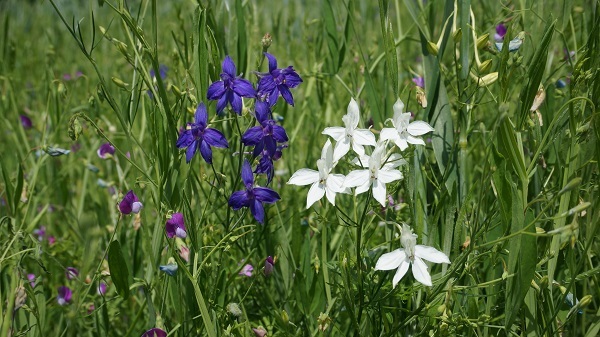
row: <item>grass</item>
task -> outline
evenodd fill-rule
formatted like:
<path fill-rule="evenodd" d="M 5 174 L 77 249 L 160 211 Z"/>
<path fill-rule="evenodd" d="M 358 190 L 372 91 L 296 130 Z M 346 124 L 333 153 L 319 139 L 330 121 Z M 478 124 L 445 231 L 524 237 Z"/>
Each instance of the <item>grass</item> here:
<path fill-rule="evenodd" d="M 598 188 L 600 77 L 600 18 L 597 1 L 486 1 L 288 1 L 267 3 L 237 0 L 185 2 L 133 1 L 28 1 L 0 1 L 0 125 L 2 129 L 0 153 L 0 333 L 4 336 L 138 336 L 156 326 L 175 336 L 248 336 L 261 325 L 270 335 L 325 335 L 596 336 L 599 330 Z M 360 104 L 361 127 L 371 126 L 375 137 L 393 115 L 393 105 L 399 97 L 416 119 L 431 123 L 436 131 L 424 136 L 426 146 L 412 146 L 402 153 L 408 163 L 400 168 L 405 178 L 386 186 L 394 205 L 381 206 L 370 193 L 337 195 L 335 207 L 323 200 L 306 210 L 308 188 L 285 184 L 299 168 L 315 168 L 327 137 L 321 133 L 325 127 L 340 126 L 351 96 Z M 258 74 L 269 70 L 262 51 L 276 55 L 279 67 L 293 66 L 304 82 L 292 91 L 295 105 L 278 102 L 272 110 L 290 138 L 268 186 L 278 192 L 282 200 L 266 207 L 266 221 L 261 226 L 246 208 L 235 212 L 227 205 L 231 193 L 244 188 L 240 175 L 243 159 L 254 159 L 240 141 L 245 130 L 255 125 L 252 100 L 247 100 L 241 117 L 230 111 L 217 116 L 215 102 L 206 100 L 208 86 L 219 79 L 223 57 L 230 55 L 243 77 L 256 84 Z M 434 286 L 423 286 L 410 273 L 392 288 L 393 271 L 374 271 L 379 256 L 401 247 L 395 223 L 408 223 L 418 235 L 417 243 L 435 247 L 449 256 L 451 264 L 428 264 Z M 221 130 L 229 141 L 229 149 L 213 149 L 213 166 L 196 156 L 188 165 L 175 143 L 200 101 L 207 105 L 211 127 Z M 186 239 L 169 239 L 165 234 L 165 220 L 175 212 L 183 213 L 187 231 Z M 145 207 L 138 215 L 121 215 L 117 203 L 132 188 Z M 502 22 L 508 29 L 501 52 L 494 45 L 495 26 Z M 59 286 L 72 288 L 72 300 L 62 307 L 56 300 Z M 351 153 L 334 168 L 343 175 L 355 169 Z M 115 155 L 101 160 L 95 151 L 107 141 L 115 147 Z M 508 42 L 519 35 L 525 37 L 518 50 L 510 51 Z M 158 268 L 170 263 L 179 266 L 173 277 Z M 248 262 L 255 267 L 251 278 L 238 274 Z M 274 257 L 274 272 L 265 274 L 265 258 Z M 150 76 L 163 65 L 169 67 L 166 78 Z M 66 267 L 78 268 L 78 278 L 67 280 Z M 419 89 L 410 79 L 423 75 L 426 87 Z M 100 281 L 109 284 L 104 296 L 95 291 Z M 19 116 L 29 116 L 33 127 L 25 128 Z M 261 187 L 269 183 L 263 174 L 256 181 Z M 273 40 L 269 46 L 262 44 L 267 32 Z M 189 261 L 178 253 L 189 248 Z M 28 280 L 27 274 L 35 274 L 35 285 Z M 57 156 L 56 149 L 72 150 Z M 47 234 L 37 238 L 42 225 Z"/>

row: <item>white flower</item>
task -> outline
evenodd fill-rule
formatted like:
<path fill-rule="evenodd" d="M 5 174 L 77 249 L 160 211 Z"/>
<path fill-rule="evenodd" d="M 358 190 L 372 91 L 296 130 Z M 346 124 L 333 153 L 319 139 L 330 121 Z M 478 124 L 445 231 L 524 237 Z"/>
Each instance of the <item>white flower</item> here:
<path fill-rule="evenodd" d="M 427 286 L 432 286 L 432 281 L 429 273 L 428 268 L 423 259 L 435 263 L 445 263 L 450 264 L 449 258 L 443 253 L 432 247 L 420 245 L 416 245 L 416 241 L 417 235 L 413 234 L 412 230 L 407 224 L 403 224 L 402 230 L 402 234 L 400 239 L 403 249 L 398 249 L 382 255 L 376 263 L 375 270 L 388 270 L 397 269 L 392 282 L 394 288 L 408 271 L 410 265 L 412 265 L 412 271 L 413 275 L 417 281 Z"/>
<path fill-rule="evenodd" d="M 361 162 L 364 167 L 369 167 L 366 169 L 353 171 L 348 174 L 344 182 L 344 187 L 356 187 L 355 193 L 360 194 L 366 192 L 372 185 L 373 197 L 383 206 L 385 206 L 386 198 L 387 194 L 386 189 L 386 184 L 397 180 L 402 179 L 403 175 L 400 171 L 394 168 L 401 164 L 401 160 L 397 159 L 392 162 L 383 163 L 385 148 L 385 143 L 378 143 L 371 156 L 361 156 Z"/>
<path fill-rule="evenodd" d="M 318 171 L 304 168 L 299 170 L 294 173 L 287 184 L 300 185 L 305 185 L 312 184 L 307 196 L 307 208 L 320 199 L 325 195 L 331 204 L 335 206 L 335 197 L 336 193 L 349 193 L 349 190 L 343 187 L 344 175 L 338 174 L 330 174 L 336 163 L 333 159 L 333 151 L 331 141 L 328 139 L 322 150 L 321 159 L 317 160 Z"/>
<path fill-rule="evenodd" d="M 427 123 L 422 121 L 416 121 L 409 123 L 411 115 L 410 113 L 403 113 L 404 108 L 404 104 L 399 98 L 393 107 L 394 111 L 394 116 L 391 121 L 394 128 L 382 128 L 380 135 L 380 140 L 391 140 L 403 151 L 408 148 L 408 144 L 425 145 L 424 141 L 419 136 L 435 130 Z"/>
<path fill-rule="evenodd" d="M 360 115 L 358 105 L 352 97 L 347 109 L 347 114 L 342 117 L 345 127 L 328 127 L 324 129 L 323 134 L 331 136 L 336 142 L 333 156 L 333 160 L 337 161 L 345 155 L 349 151 L 350 147 L 360 156 L 364 155 L 364 145 L 376 146 L 374 133 L 367 129 L 358 129 L 359 119 Z"/>

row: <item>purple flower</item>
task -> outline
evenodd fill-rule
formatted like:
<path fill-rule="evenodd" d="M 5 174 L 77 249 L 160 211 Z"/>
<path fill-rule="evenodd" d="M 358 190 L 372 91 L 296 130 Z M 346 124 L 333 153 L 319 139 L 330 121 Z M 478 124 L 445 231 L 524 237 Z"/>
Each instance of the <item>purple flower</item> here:
<path fill-rule="evenodd" d="M 186 229 L 183 216 L 181 213 L 173 213 L 171 218 L 167 220 L 165 228 L 167 236 L 170 238 L 172 238 L 176 236 L 183 239 L 187 237 Z"/>
<path fill-rule="evenodd" d="M 69 303 L 70 302 L 72 297 L 72 293 L 71 289 L 65 286 L 62 286 L 58 288 L 58 292 L 57 299 L 58 304 L 62 306 Z"/>
<path fill-rule="evenodd" d="M 103 296 L 104 296 L 107 290 L 107 284 L 101 281 L 102 282 L 99 282 L 97 289 L 97 294 Z"/>
<path fill-rule="evenodd" d="M 143 335 L 142 333 L 141 337 L 166 337 L 167 335 L 167 333 L 163 330 L 159 328 L 154 328 L 147 330 Z"/>
<path fill-rule="evenodd" d="M 40 228 L 34 230 L 33 233 L 33 234 L 37 236 L 39 241 L 41 241 L 43 240 L 45 235 L 46 235 L 46 227 L 44 226 L 40 226 Z"/>
<path fill-rule="evenodd" d="M 101 145 L 97 151 L 98 156 L 103 159 L 107 159 L 108 157 L 114 155 L 115 151 L 115 148 L 109 143 L 105 143 Z"/>
<path fill-rule="evenodd" d="M 27 274 L 27 278 L 32 288 L 34 288 L 36 284 L 35 281 L 36 277 L 35 274 Z"/>
<path fill-rule="evenodd" d="M 268 276 L 273 272 L 274 268 L 274 261 L 272 257 L 273 256 L 268 256 L 265 261 L 265 267 L 264 272 L 265 276 Z"/>
<path fill-rule="evenodd" d="M 236 66 L 229 56 L 226 56 L 223 62 L 222 67 L 223 72 L 220 74 L 221 80 L 213 83 L 209 86 L 207 93 L 207 99 L 212 100 L 218 100 L 217 105 L 217 113 L 220 114 L 227 105 L 228 102 L 232 108 L 237 114 L 241 114 L 243 106 L 242 97 L 253 98 L 256 96 L 255 91 L 251 83 L 247 80 L 236 76 Z"/>
<path fill-rule="evenodd" d="M 274 172 L 274 162 L 281 158 L 283 148 L 287 147 L 287 145 L 281 145 L 277 147 L 274 155 L 270 155 L 266 148 L 262 151 L 261 156 L 254 172 L 254 173 L 259 174 L 267 174 L 267 184 L 269 184 L 272 180 Z"/>
<path fill-rule="evenodd" d="M 417 86 L 424 89 L 424 78 L 420 76 L 416 77 L 415 76 L 412 80 L 416 86 Z"/>
<path fill-rule="evenodd" d="M 66 270 L 66 275 L 67 279 L 72 280 L 78 277 L 79 273 L 79 272 L 76 268 L 72 267 L 67 267 Z"/>
<path fill-rule="evenodd" d="M 126 215 L 132 213 L 138 214 L 140 211 L 143 207 L 143 205 L 139 200 L 132 190 L 129 190 L 122 200 L 119 205 L 119 209 L 121 213 Z"/>
<path fill-rule="evenodd" d="M 241 271 L 237 274 L 249 277 L 253 276 L 252 275 L 252 271 L 253 273 L 254 268 L 251 264 L 247 264 L 240 270 Z"/>
<path fill-rule="evenodd" d="M 28 116 L 24 115 L 20 115 L 20 120 L 22 125 L 24 129 L 31 129 L 32 127 L 32 122 L 30 118 Z"/>
<path fill-rule="evenodd" d="M 162 79 L 164 80 L 166 78 L 167 74 L 168 68 L 166 65 L 162 64 L 159 67 L 159 74 L 161 78 Z M 154 70 L 152 67 L 149 72 L 151 79 L 155 79 L 156 77 L 156 75 Z"/>
<path fill-rule="evenodd" d="M 56 242 L 56 240 L 54 236 L 49 236 L 48 239 L 49 244 L 52 245 Z"/>
<path fill-rule="evenodd" d="M 243 207 L 249 207 L 252 214 L 259 223 L 264 223 L 264 218 L 265 214 L 264 210 L 263 203 L 273 203 L 280 199 L 280 196 L 274 191 L 268 188 L 262 187 L 254 187 L 254 177 L 249 162 L 245 159 L 242 166 L 241 175 L 242 180 L 245 186 L 245 190 L 236 191 L 229 197 L 229 204 L 234 210 L 238 210 Z"/>
<path fill-rule="evenodd" d="M 498 42 L 502 42 L 507 31 L 507 29 L 505 25 L 501 23 L 496 26 L 496 32 L 494 36 L 495 41 Z"/>
<path fill-rule="evenodd" d="M 288 137 L 284 128 L 276 123 L 274 120 L 270 119 L 270 110 L 269 105 L 265 102 L 257 101 L 256 104 L 255 111 L 256 117 L 260 125 L 249 128 L 242 137 L 242 143 L 247 146 L 255 146 L 253 156 L 258 156 L 265 148 L 270 156 L 274 156 L 277 149 L 277 143 L 288 142 Z"/>
<path fill-rule="evenodd" d="M 273 106 L 277 101 L 279 94 L 282 96 L 287 103 L 293 106 L 294 104 L 293 97 L 289 89 L 294 88 L 303 82 L 292 66 L 282 69 L 277 69 L 277 61 L 275 57 L 268 53 L 264 53 L 269 62 L 269 73 L 259 75 L 261 77 L 258 83 L 258 87 L 257 92 L 258 96 L 264 100 L 268 101 L 270 106 Z"/>
<path fill-rule="evenodd" d="M 215 147 L 224 148 L 228 148 L 228 143 L 225 137 L 220 131 L 211 128 L 207 128 L 207 123 L 208 115 L 204 104 L 200 102 L 195 114 L 195 122 L 188 124 L 188 129 L 182 132 L 177 141 L 176 146 L 179 148 L 183 148 L 187 147 L 186 154 L 186 162 L 189 163 L 192 159 L 195 153 L 199 150 L 203 158 L 207 163 L 212 164 L 212 151 L 211 146 Z"/>

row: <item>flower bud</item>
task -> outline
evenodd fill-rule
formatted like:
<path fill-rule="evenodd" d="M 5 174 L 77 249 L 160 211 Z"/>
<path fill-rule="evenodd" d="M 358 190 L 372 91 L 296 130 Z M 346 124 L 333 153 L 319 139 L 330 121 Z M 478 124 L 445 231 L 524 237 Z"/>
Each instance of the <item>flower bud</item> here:
<path fill-rule="evenodd" d="M 452 37 L 455 43 L 459 43 L 462 38 L 462 32 L 461 28 L 459 28 L 452 33 Z"/>
<path fill-rule="evenodd" d="M 124 82 L 120 79 L 116 77 L 112 77 L 111 79 L 113 83 L 114 83 L 118 86 L 124 89 L 127 89 L 128 85 L 128 84 Z"/>
<path fill-rule="evenodd" d="M 582 178 L 581 177 L 577 177 L 573 179 L 563 187 L 560 192 L 559 190 L 558 196 L 564 193 L 572 190 L 578 187 L 580 184 L 582 180 Z"/>
<path fill-rule="evenodd" d="M 437 56 L 439 51 L 439 50 L 438 46 L 434 43 L 429 41 L 427 43 L 427 49 L 432 55 Z"/>
<path fill-rule="evenodd" d="M 231 302 L 233 303 L 229 303 L 226 307 L 226 310 L 230 313 L 237 318 L 238 317 L 242 316 L 242 312 L 238 304 Z"/>
<path fill-rule="evenodd" d="M 268 33 L 266 33 L 261 40 L 261 43 L 263 48 L 263 52 L 266 51 L 271 46 L 272 42 L 272 36 Z"/>
<path fill-rule="evenodd" d="M 478 65 L 478 69 L 480 73 L 487 73 L 490 69 L 492 65 L 492 61 L 489 59 L 482 62 L 482 63 Z"/>
<path fill-rule="evenodd" d="M 286 311 L 287 310 L 282 310 L 281 317 L 285 325 L 289 324 L 289 316 Z"/>
<path fill-rule="evenodd" d="M 478 49 L 482 49 L 487 46 L 487 44 L 489 37 L 489 33 L 487 33 L 483 35 L 478 37 L 476 42 L 477 48 Z"/>

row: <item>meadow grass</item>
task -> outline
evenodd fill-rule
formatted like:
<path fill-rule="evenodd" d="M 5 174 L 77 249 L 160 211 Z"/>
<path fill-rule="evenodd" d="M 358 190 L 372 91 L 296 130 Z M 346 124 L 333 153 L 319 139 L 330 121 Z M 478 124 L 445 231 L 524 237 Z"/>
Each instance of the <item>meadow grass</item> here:
<path fill-rule="evenodd" d="M 0 1 L 0 143 L 0 336 L 139 336 L 155 326 L 173 336 L 346 336 L 596 336 L 600 334 L 598 172 L 600 124 L 600 17 L 598 1 L 352 1 L 122 1 Z M 315 170 L 327 137 L 322 131 L 340 125 L 352 97 L 360 106 L 360 128 L 369 128 L 378 139 L 394 115 L 393 105 L 401 98 L 414 120 L 428 122 L 435 131 L 422 136 L 425 145 L 411 145 L 402 152 L 390 142 L 385 148 L 404 157 L 403 179 L 388 183 L 384 207 L 370 190 L 362 194 L 337 194 L 335 207 L 324 198 L 307 208 L 309 188 L 287 184 L 293 174 L 304 167 Z M 245 131 L 257 125 L 254 99 L 246 99 L 240 116 L 228 107 L 218 115 L 215 101 L 206 99 L 210 84 L 220 79 L 222 62 L 229 54 L 241 76 L 254 84 L 270 70 L 264 51 L 276 56 L 279 69 L 292 65 L 304 82 L 292 90 L 294 106 L 280 99 L 272 108 L 274 120 L 286 130 L 288 140 L 274 164 L 273 180 L 256 174 L 254 183 L 277 191 L 281 200 L 265 206 L 264 224 L 259 223 L 248 208 L 232 209 L 229 196 L 247 188 L 240 174 L 245 160 L 258 164 L 251 147 L 243 145 Z M 407 230 L 397 231 L 405 223 L 418 235 L 415 243 L 434 247 L 449 257 L 451 264 L 428 264 L 433 286 L 418 283 L 411 271 L 393 287 L 394 271 L 375 270 L 382 255 L 407 246 Z M 207 106 L 209 127 L 222 131 L 230 147 L 213 149 L 212 165 L 196 154 L 189 164 L 177 142 L 201 102 Z M 120 204 L 128 190 L 133 190 L 144 207 L 138 214 L 124 214 Z M 185 220 L 185 237 L 170 237 L 164 226 L 176 212 Z M 333 171 L 347 175 L 360 168 L 350 162 L 355 156 L 351 150 Z M 102 159 L 97 150 L 110 142 L 115 152 Z M 496 27 L 502 23 L 507 29 L 504 39 L 495 40 Z"/>

